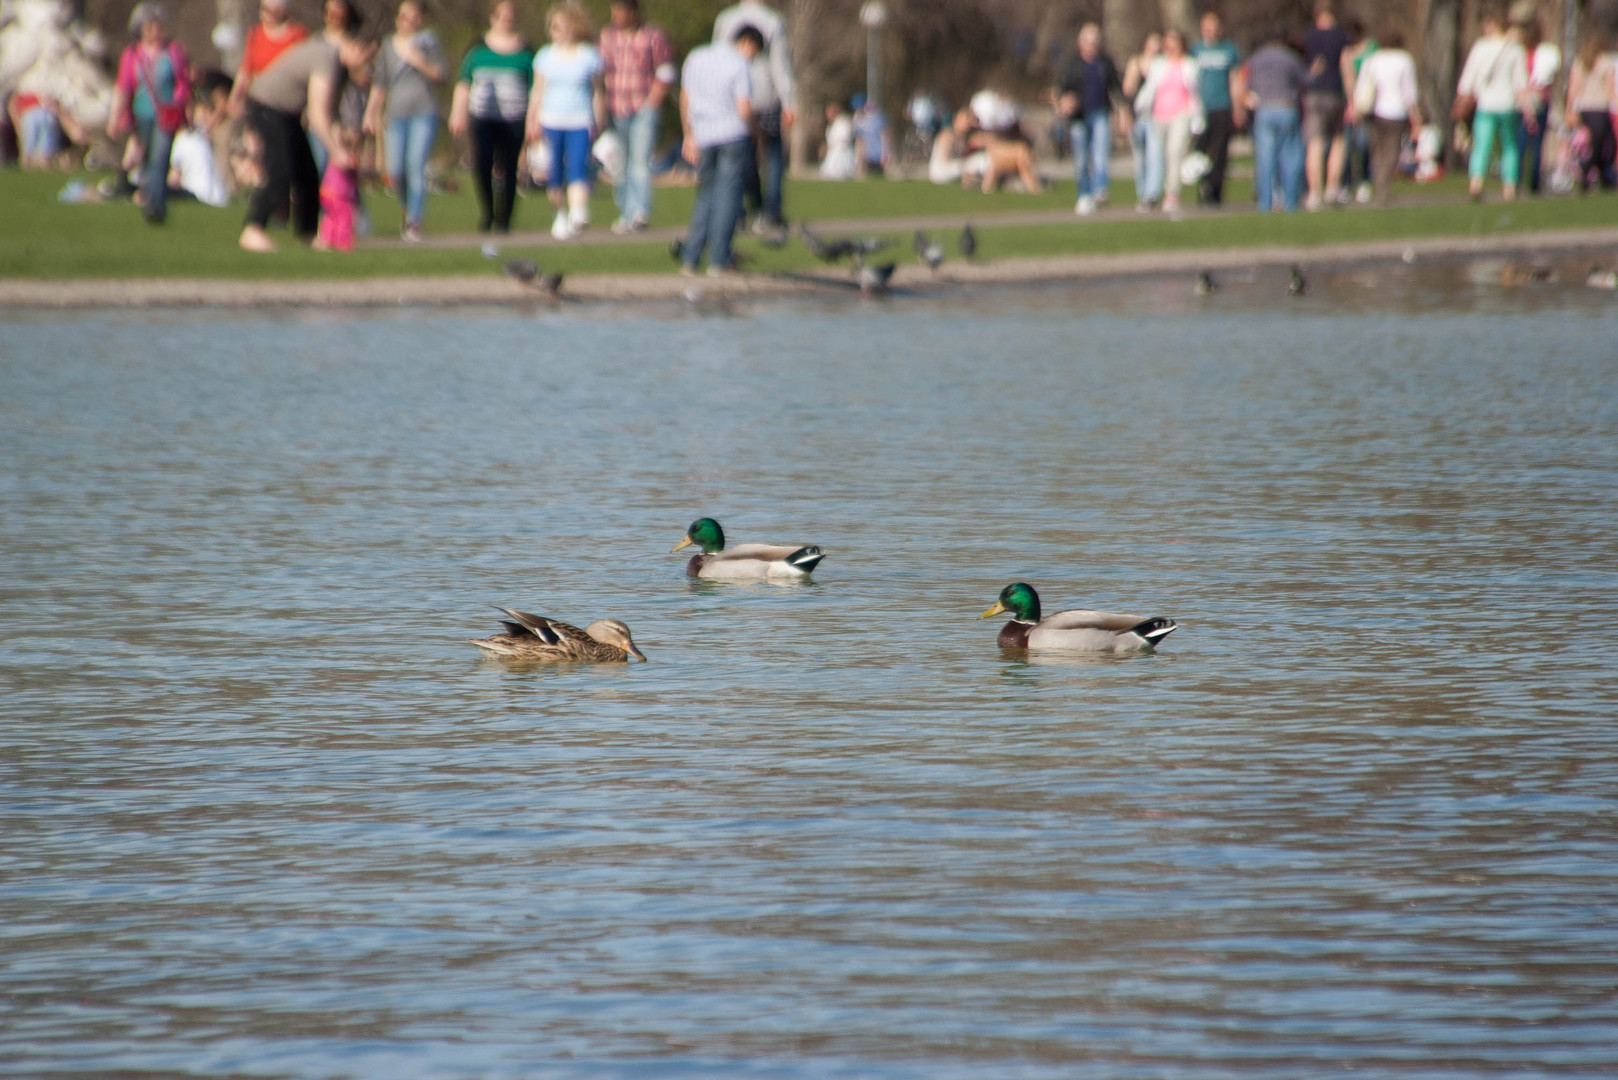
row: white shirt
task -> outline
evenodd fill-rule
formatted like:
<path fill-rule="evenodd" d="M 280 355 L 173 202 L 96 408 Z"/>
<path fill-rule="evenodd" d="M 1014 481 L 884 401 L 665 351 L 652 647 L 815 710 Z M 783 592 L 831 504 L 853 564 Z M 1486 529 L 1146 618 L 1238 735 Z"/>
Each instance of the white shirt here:
<path fill-rule="evenodd" d="M 1372 114 L 1379 119 L 1397 121 L 1409 120 L 1411 107 L 1417 100 L 1416 73 L 1413 59 L 1409 53 L 1401 49 L 1380 48 L 1362 62 L 1357 85 L 1368 82 L 1376 88 Z"/>
<path fill-rule="evenodd" d="M 1466 61 L 1458 86 L 1459 92 L 1474 94 L 1478 111 L 1488 113 L 1509 113 L 1518 110 L 1517 96 L 1528 84 L 1526 54 L 1520 45 L 1505 36 L 1480 38 L 1473 46 Z"/>
<path fill-rule="evenodd" d="M 178 173 L 178 187 L 194 195 L 201 202 L 214 208 L 228 205 L 229 197 L 224 183 L 216 169 L 212 144 L 205 136 L 193 129 L 187 128 L 175 134 L 170 155 L 171 180 Z"/>
<path fill-rule="evenodd" d="M 843 113 L 828 125 L 825 136 L 827 147 L 820 169 L 821 178 L 831 180 L 845 180 L 853 178 L 855 171 L 854 125 L 849 116 Z"/>
<path fill-rule="evenodd" d="M 750 132 L 738 108 L 738 101 L 750 101 L 751 83 L 747 61 L 731 45 L 704 45 L 691 50 L 682 69 L 682 86 L 685 97 L 688 134 L 701 148 L 717 146 L 747 138 Z"/>

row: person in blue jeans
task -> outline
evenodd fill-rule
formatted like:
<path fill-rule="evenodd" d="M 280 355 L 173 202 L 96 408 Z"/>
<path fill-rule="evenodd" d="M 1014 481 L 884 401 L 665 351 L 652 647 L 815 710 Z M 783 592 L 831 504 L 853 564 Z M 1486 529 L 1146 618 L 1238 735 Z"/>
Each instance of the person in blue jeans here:
<path fill-rule="evenodd" d="M 385 143 L 388 176 L 404 210 L 401 236 L 408 242 L 419 242 L 426 195 L 425 167 L 436 135 L 438 117 L 433 88 L 448 75 L 437 36 L 425 28 L 421 0 L 400 0 L 394 33 L 384 40 L 379 50 L 364 129 L 370 135 L 383 130 L 382 118 L 386 116 Z"/>
<path fill-rule="evenodd" d="M 697 168 L 697 191 L 687 236 L 681 250 L 682 274 L 694 275 L 706 249 L 709 257 L 709 276 L 727 276 L 735 273 L 730 244 L 742 211 L 742 191 L 749 157 L 753 151 L 750 63 L 763 47 L 763 35 L 751 25 L 738 29 L 731 44 L 701 45 L 690 52 L 682 70 L 680 108 L 684 133 L 683 156 Z"/>
<path fill-rule="evenodd" d="M 1277 179 L 1281 188 L 1283 209 L 1291 213 L 1298 209 L 1304 173 L 1305 157 L 1299 101 L 1308 73 L 1298 55 L 1285 44 L 1281 34 L 1274 32 L 1248 62 L 1246 105 L 1251 109 L 1255 160 L 1255 191 L 1258 209 L 1265 213 L 1274 209 Z"/>
<path fill-rule="evenodd" d="M 1078 52 L 1065 63 L 1059 77 L 1055 98 L 1058 113 L 1069 118 L 1071 142 L 1077 192 L 1076 214 L 1090 215 L 1108 199 L 1112 117 L 1115 108 L 1124 100 L 1119 70 L 1101 47 L 1101 29 L 1094 23 L 1087 23 L 1080 30 L 1077 41 Z"/>

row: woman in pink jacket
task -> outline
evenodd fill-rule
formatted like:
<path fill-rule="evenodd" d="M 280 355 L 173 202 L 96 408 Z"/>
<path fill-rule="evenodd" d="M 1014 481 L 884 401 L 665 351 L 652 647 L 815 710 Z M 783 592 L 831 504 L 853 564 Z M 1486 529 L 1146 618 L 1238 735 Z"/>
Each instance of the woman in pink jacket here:
<path fill-rule="evenodd" d="M 166 218 L 166 198 L 170 153 L 175 133 L 186 124 L 186 109 L 191 97 L 189 61 L 182 47 L 168 37 L 165 10 L 152 0 L 136 6 L 129 24 L 137 39 L 124 50 L 119 63 L 113 106 L 108 123 L 108 135 L 116 139 L 133 129 L 143 151 L 142 182 L 137 198 L 147 223 L 162 224 Z"/>

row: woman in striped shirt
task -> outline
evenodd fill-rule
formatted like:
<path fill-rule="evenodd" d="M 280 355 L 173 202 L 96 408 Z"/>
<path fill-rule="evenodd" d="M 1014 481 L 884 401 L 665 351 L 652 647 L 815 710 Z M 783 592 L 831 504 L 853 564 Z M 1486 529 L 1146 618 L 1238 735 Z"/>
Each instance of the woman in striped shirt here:
<path fill-rule="evenodd" d="M 517 169 L 524 140 L 524 127 L 533 74 L 534 53 L 517 30 L 518 16 L 515 0 L 494 0 L 490 10 L 490 28 L 482 41 L 473 45 L 463 61 L 454 90 L 449 124 L 452 135 L 471 134 L 475 183 L 479 202 L 478 231 L 509 233 L 516 191 Z M 503 178 L 497 200 L 493 179 L 497 170 Z"/>

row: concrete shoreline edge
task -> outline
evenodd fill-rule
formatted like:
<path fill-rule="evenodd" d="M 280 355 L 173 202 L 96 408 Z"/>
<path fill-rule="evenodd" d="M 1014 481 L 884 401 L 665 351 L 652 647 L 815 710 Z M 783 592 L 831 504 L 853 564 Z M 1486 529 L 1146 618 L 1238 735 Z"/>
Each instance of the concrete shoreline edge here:
<path fill-rule="evenodd" d="M 1191 248 L 1117 254 L 1018 257 L 977 264 L 953 260 L 935 276 L 915 264 L 900 266 L 893 280 L 894 289 L 913 295 L 937 294 L 959 286 L 1031 284 L 1300 264 L 1316 269 L 1406 257 L 1451 259 L 1481 256 L 1570 256 L 1583 251 L 1604 253 L 1609 269 L 1618 250 L 1618 227 L 1372 240 L 1315 245 Z M 214 307 L 348 307 L 531 305 L 549 298 L 493 271 L 486 275 L 420 276 L 335 280 L 258 281 L 183 279 L 0 280 L 0 309 L 83 309 Z M 751 274 L 730 278 L 687 278 L 671 274 L 598 274 L 566 278 L 562 299 L 602 303 L 822 295 L 858 295 L 852 278 L 845 269 Z"/>

